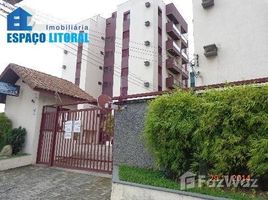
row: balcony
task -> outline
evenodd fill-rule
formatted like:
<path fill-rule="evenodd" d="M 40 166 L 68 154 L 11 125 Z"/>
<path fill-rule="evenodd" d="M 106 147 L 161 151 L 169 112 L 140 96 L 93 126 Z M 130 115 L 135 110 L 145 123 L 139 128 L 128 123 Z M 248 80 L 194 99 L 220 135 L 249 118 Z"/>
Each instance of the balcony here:
<path fill-rule="evenodd" d="M 186 34 L 182 34 L 181 36 L 182 42 L 182 48 L 188 48 L 188 36 Z"/>
<path fill-rule="evenodd" d="M 179 40 L 181 35 L 178 29 L 173 23 L 174 22 L 168 22 L 166 25 L 167 34 L 173 39 L 175 40 Z"/>
<path fill-rule="evenodd" d="M 174 56 L 180 56 L 180 51 L 181 51 L 179 47 L 172 39 L 168 39 L 166 42 L 166 48 L 169 53 Z"/>
<path fill-rule="evenodd" d="M 187 52 L 186 49 L 184 49 L 180 52 L 183 52 L 181 53 L 182 57 L 182 64 L 188 64 L 189 60 L 189 57 Z"/>
<path fill-rule="evenodd" d="M 180 88 L 184 87 L 184 83 L 183 85 L 182 81 L 176 80 L 174 77 L 170 76 L 171 77 L 167 77 L 166 80 L 166 88 L 171 89 L 175 89 L 175 87 L 180 87 Z"/>
<path fill-rule="evenodd" d="M 187 69 L 187 64 L 186 64 L 182 66 L 182 79 L 184 80 L 188 80 L 189 78 L 189 73 Z"/>
<path fill-rule="evenodd" d="M 175 58 L 168 58 L 166 61 L 166 66 L 168 70 L 175 74 L 183 73 L 182 72 L 182 68 L 178 66 L 179 65 L 175 62 Z"/>
<path fill-rule="evenodd" d="M 166 5 L 166 14 L 169 19 L 175 24 L 181 24 L 182 30 L 183 32 L 181 33 L 185 33 L 188 32 L 188 25 L 187 23 L 177 9 L 173 3 L 169 3 L 171 4 Z"/>

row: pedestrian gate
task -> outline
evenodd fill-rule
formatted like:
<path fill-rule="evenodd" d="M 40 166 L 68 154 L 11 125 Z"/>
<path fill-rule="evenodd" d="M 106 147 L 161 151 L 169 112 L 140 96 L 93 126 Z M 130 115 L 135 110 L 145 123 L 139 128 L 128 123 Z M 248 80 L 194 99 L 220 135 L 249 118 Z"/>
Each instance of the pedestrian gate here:
<path fill-rule="evenodd" d="M 96 107 L 92 108 L 77 110 L 72 110 L 64 109 L 61 107 L 46 106 L 43 110 L 40 132 L 38 151 L 37 158 L 37 163 L 52 166 L 67 168 L 110 173 L 112 172 L 112 160 L 113 132 L 113 116 L 111 110 L 108 110 Z"/>

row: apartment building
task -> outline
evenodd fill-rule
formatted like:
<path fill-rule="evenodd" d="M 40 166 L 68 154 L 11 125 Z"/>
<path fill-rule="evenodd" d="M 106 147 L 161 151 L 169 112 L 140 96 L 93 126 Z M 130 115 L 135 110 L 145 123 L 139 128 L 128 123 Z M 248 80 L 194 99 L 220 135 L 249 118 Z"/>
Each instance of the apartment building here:
<path fill-rule="evenodd" d="M 118 6 L 116 12 L 112 13 L 111 17 L 106 20 L 104 25 L 96 25 L 97 31 L 91 24 L 92 30 L 90 28 L 90 41 L 88 45 L 78 48 L 77 55 L 81 52 L 87 58 L 80 61 L 79 56 L 75 59 L 74 56 L 64 55 L 64 63 L 63 78 L 78 83 L 76 79 L 80 78 L 80 87 L 91 94 L 96 98 L 101 94 L 105 94 L 111 96 L 124 96 L 134 94 L 151 92 L 172 89 L 176 87 L 188 87 L 188 41 L 187 37 L 188 27 L 187 23 L 177 9 L 174 4 L 166 4 L 160 0 L 129 0 Z M 80 67 L 76 64 L 81 62 L 82 67 L 79 74 Z M 90 71 L 90 73 L 84 73 L 83 70 Z"/>
<path fill-rule="evenodd" d="M 239 81 L 268 77 L 268 39 L 267 35 L 268 29 L 267 23 L 268 13 L 268 0 L 219 0 L 193 0 L 194 34 L 195 58 L 195 62 L 194 73 L 191 73 L 191 85 L 201 86 L 228 82 Z"/>
<path fill-rule="evenodd" d="M 89 35 L 91 36 L 89 43 L 69 44 L 69 43 L 64 46 L 64 50 L 62 70 L 62 78 L 70 81 L 74 83 L 80 87 L 80 88 L 88 93 L 91 93 L 96 99 L 102 92 L 102 82 L 103 76 L 104 56 L 105 38 L 106 23 L 106 19 L 98 15 L 91 18 L 78 23 L 89 27 Z"/>

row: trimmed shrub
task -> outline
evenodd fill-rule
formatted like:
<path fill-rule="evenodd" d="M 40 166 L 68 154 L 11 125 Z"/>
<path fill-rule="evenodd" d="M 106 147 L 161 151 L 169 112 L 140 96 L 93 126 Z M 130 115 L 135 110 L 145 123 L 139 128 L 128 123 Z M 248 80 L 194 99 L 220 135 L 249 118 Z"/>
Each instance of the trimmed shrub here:
<path fill-rule="evenodd" d="M 13 154 L 15 154 L 15 155 L 21 151 L 23 147 L 25 142 L 25 138 L 26 134 L 27 134 L 26 129 L 19 127 L 20 128 L 13 129 L 10 131 L 7 137 L 6 143 L 12 146 L 13 150 Z"/>
<path fill-rule="evenodd" d="M 231 174 L 253 175 L 260 179 L 267 179 L 268 173 L 268 86 L 257 87 L 247 86 L 241 87 L 226 88 L 223 90 L 211 90 L 201 94 L 196 94 L 192 92 L 177 91 L 177 92 L 159 97 L 152 101 L 149 106 L 149 110 L 146 118 L 144 135 L 148 146 L 151 150 L 159 167 L 164 169 L 171 174 L 174 179 L 190 169 L 196 172 L 200 172 L 203 167 L 207 173 L 221 175 L 233 175 Z"/>
<path fill-rule="evenodd" d="M 5 144 L 6 136 L 8 133 L 12 128 L 12 122 L 6 117 L 5 113 L 0 113 L 0 152 L 1 150 Z"/>
<path fill-rule="evenodd" d="M 267 87 L 262 87 L 258 88 L 254 87 L 237 87 L 219 91 L 210 91 L 204 94 L 202 97 L 206 103 L 203 107 L 203 113 L 200 118 L 200 126 L 195 134 L 195 138 L 196 142 L 199 141 L 198 151 L 196 154 L 195 160 L 199 161 L 206 161 L 209 167 L 209 172 L 216 174 L 248 174 L 261 175 L 261 173 L 256 173 L 249 169 L 248 162 L 252 157 L 254 153 L 252 149 L 256 148 L 255 142 L 268 137 L 268 92 Z"/>
<path fill-rule="evenodd" d="M 175 93 L 161 96 L 152 101 L 149 105 L 149 112 L 147 113 L 145 125 L 144 136 L 149 148 L 153 154 L 159 167 L 165 169 L 167 175 L 172 178 L 178 178 L 180 174 L 190 169 L 191 164 L 196 145 L 195 146 L 192 138 L 194 133 L 198 126 L 198 117 L 200 113 L 200 101 L 197 96 L 190 92 L 184 92 L 179 90 Z"/>

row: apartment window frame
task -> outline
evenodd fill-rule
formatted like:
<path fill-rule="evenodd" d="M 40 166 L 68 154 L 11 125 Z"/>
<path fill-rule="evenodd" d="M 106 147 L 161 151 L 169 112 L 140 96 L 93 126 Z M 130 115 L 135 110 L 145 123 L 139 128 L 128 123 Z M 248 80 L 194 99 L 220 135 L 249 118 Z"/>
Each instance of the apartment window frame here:
<path fill-rule="evenodd" d="M 130 11 L 128 11 L 124 13 L 124 15 L 123 20 L 126 21 L 130 20 Z"/>
<path fill-rule="evenodd" d="M 122 52 L 122 56 L 123 58 L 128 57 L 129 57 L 129 48 L 127 49 L 123 49 Z"/>

